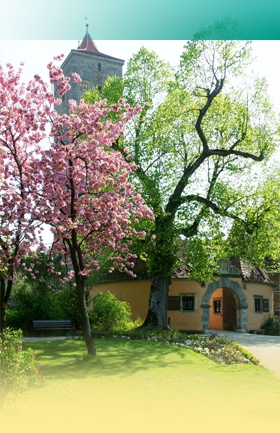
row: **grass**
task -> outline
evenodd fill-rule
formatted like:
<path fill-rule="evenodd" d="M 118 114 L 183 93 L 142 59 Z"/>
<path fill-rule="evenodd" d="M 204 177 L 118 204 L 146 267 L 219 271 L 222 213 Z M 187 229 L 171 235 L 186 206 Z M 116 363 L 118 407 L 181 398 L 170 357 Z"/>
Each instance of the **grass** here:
<path fill-rule="evenodd" d="M 34 350 L 44 378 L 41 386 L 32 389 L 25 394 L 11 399 L 4 405 L 1 415 L 1 429 L 5 427 L 11 432 L 22 430 L 30 432 L 77 432 L 82 429 L 89 431 L 108 432 L 134 432 L 151 431 L 168 432 L 177 429 L 195 428 L 196 432 L 211 431 L 225 425 L 228 432 L 235 431 L 262 431 L 267 428 L 280 426 L 280 381 L 262 367 L 251 364 L 237 364 L 233 365 L 219 364 L 192 350 L 161 342 L 102 338 L 96 340 L 97 356 L 92 359 L 85 358 L 85 346 L 82 340 L 73 340 L 38 342 L 27 344 Z"/>

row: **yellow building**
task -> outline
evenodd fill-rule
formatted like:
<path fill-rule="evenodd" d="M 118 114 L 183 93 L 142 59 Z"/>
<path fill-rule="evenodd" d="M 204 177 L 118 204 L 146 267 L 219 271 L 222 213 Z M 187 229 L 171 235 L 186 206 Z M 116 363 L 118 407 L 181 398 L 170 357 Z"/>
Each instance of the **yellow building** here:
<path fill-rule="evenodd" d="M 189 279 L 186 272 L 175 272 L 170 286 L 168 302 L 168 315 L 172 329 L 191 331 L 226 330 L 245 332 L 259 330 L 264 320 L 273 315 L 273 292 L 274 284 L 262 270 L 251 266 L 238 259 L 231 259 L 220 262 L 220 274 L 213 282 L 200 284 Z M 148 309 L 150 286 L 150 279 L 137 279 L 133 280 L 123 276 L 120 281 L 105 281 L 97 285 L 92 290 L 90 294 L 94 295 L 100 292 L 105 292 L 109 291 L 130 304 L 132 311 L 133 320 L 140 318 L 145 319 Z"/>

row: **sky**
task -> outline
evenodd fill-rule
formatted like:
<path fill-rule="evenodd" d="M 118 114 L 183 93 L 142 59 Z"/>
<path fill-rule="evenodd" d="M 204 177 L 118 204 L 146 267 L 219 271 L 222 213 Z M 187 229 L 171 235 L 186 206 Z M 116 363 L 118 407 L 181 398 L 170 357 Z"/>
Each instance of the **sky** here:
<path fill-rule="evenodd" d="M 63 54 L 67 56 L 71 49 L 77 48 L 79 40 L 0 40 L 0 61 L 2 65 L 10 63 L 17 67 L 21 61 L 25 63 L 23 78 L 25 82 L 32 78 L 36 73 L 46 80 L 48 78 L 46 65 L 55 56 L 59 54 Z M 98 50 L 104 53 L 125 60 L 124 73 L 125 71 L 127 62 L 132 55 L 138 51 L 141 46 L 145 47 L 156 52 L 161 58 L 169 62 L 174 66 L 178 65 L 184 44 L 184 40 L 95 40 Z M 267 78 L 269 86 L 269 92 L 277 111 L 280 111 L 280 40 L 265 40 L 257 41 L 253 40 L 253 47 L 257 60 L 254 69 L 258 74 Z M 81 41 L 85 33 L 85 29 L 81 31 Z M 94 39 L 93 35 L 89 26 L 89 32 Z"/>

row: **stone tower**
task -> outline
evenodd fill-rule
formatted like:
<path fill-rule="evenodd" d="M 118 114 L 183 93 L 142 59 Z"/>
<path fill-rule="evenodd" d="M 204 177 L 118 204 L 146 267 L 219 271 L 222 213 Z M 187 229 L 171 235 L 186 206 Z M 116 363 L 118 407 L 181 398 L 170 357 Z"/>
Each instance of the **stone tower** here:
<path fill-rule="evenodd" d="M 68 103 L 69 99 L 73 99 L 78 102 L 86 90 L 94 88 L 97 86 L 101 90 L 102 85 L 109 76 L 122 76 L 122 68 L 124 64 L 123 60 L 101 53 L 97 48 L 95 43 L 91 38 L 88 31 L 88 25 L 87 23 L 85 37 L 79 45 L 77 49 L 72 49 L 71 51 L 64 61 L 61 66 L 65 76 L 71 77 L 71 73 L 75 72 L 79 74 L 82 80 L 80 83 L 75 83 L 71 80 L 71 89 L 63 96 L 61 105 L 56 108 L 59 114 L 68 113 Z"/>

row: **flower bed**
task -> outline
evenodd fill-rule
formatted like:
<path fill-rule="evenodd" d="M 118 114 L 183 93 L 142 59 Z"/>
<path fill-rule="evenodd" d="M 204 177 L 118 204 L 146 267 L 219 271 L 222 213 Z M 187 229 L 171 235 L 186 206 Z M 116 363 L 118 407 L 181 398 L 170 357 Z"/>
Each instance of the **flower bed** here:
<path fill-rule="evenodd" d="M 111 336 L 113 338 L 138 339 L 144 339 L 157 342 L 164 342 L 184 348 L 193 350 L 211 359 L 215 362 L 221 364 L 246 364 L 251 363 L 257 365 L 258 361 L 255 357 L 240 345 L 222 336 L 215 334 L 215 333 L 207 335 L 198 334 L 190 335 L 177 331 L 161 331 L 157 332 L 153 330 L 146 330 L 139 328 L 127 333 L 118 333 Z"/>

